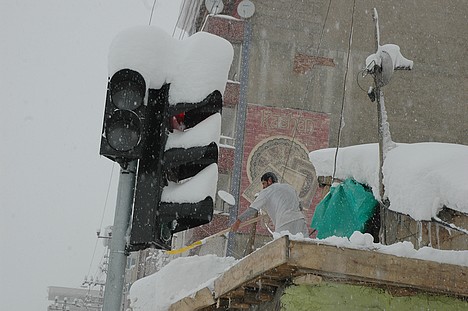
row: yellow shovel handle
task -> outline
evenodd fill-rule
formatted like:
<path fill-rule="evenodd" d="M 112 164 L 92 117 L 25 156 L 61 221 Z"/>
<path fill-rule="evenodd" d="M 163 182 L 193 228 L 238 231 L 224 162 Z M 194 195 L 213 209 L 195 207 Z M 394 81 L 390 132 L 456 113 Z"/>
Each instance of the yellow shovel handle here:
<path fill-rule="evenodd" d="M 209 239 L 219 236 L 220 236 L 231 231 L 231 228 L 229 227 L 212 235 L 205 238 L 201 240 L 199 240 L 187 246 L 181 248 L 165 251 L 166 254 L 174 255 L 175 254 L 179 254 L 187 251 L 203 244 Z M 258 221 L 266 215 L 260 215 L 260 216 L 250 219 L 242 223 L 241 223 L 239 227 L 243 227 L 256 222 Z"/>

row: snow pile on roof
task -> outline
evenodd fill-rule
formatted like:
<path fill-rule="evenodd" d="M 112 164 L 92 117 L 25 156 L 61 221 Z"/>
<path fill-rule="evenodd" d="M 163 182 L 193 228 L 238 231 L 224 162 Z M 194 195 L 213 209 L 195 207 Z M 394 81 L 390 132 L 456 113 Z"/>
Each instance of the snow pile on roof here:
<path fill-rule="evenodd" d="M 214 280 L 225 271 L 238 261 L 231 257 L 218 257 L 214 255 L 201 256 L 181 257 L 173 260 L 156 273 L 136 281 L 132 286 L 130 290 L 129 297 L 131 301 L 131 305 L 134 311 L 144 311 L 167 310 L 170 305 L 185 297 L 192 295 L 204 287 L 212 288 Z"/>
<path fill-rule="evenodd" d="M 215 35 L 204 32 L 198 32 L 184 40 L 178 40 L 173 38 L 160 28 L 152 26 L 136 26 L 121 32 L 112 42 L 109 54 L 109 75 L 111 76 L 118 71 L 126 68 L 134 70 L 142 74 L 149 88 L 159 89 L 165 83 L 171 83 L 169 94 L 169 103 L 192 102 L 199 102 L 212 92 L 218 89 L 223 95 L 228 74 L 233 57 L 233 47 L 228 41 Z"/>
<path fill-rule="evenodd" d="M 201 256 L 181 257 L 172 261 L 158 272 L 135 282 L 130 289 L 130 298 L 133 311 L 162 311 L 167 310 L 174 303 L 184 298 L 192 295 L 202 288 L 207 287 L 213 290 L 214 280 L 238 261 L 231 257 L 223 258 L 212 255 Z M 363 234 L 356 231 L 349 239 L 335 236 L 321 240 L 311 239 L 305 239 L 300 235 L 289 235 L 289 239 L 302 241 L 306 240 L 333 246 L 381 252 L 401 257 L 420 259 L 463 266 L 468 266 L 468 251 L 458 251 L 440 250 L 426 247 L 416 250 L 410 242 L 402 242 L 391 245 L 384 245 L 373 242 L 373 237 L 367 233 Z M 284 232 L 282 234 L 274 233 L 275 240 L 288 233 Z"/>
<path fill-rule="evenodd" d="M 320 244 L 330 245 L 338 247 L 374 251 L 400 257 L 411 258 L 463 266 L 468 266 L 468 251 L 442 250 L 429 247 L 423 247 L 416 250 L 411 242 L 407 241 L 400 242 L 389 245 L 384 245 L 380 243 L 374 243 L 374 239 L 372 235 L 368 233 L 362 233 L 356 230 L 349 238 L 333 236 L 322 239 L 304 239 L 297 235 L 289 235 L 289 239 L 298 241 L 307 240 L 312 240 Z M 286 233 L 274 233 L 273 236 L 276 240 L 281 237 Z"/>
<path fill-rule="evenodd" d="M 399 144 L 387 153 L 383 168 L 385 195 L 390 201 L 390 209 L 410 216 L 416 220 L 429 220 L 437 215 L 443 206 L 468 214 L 468 146 L 442 143 L 417 143 L 415 144 Z M 378 188 L 378 144 L 367 144 L 340 148 L 338 152 L 335 178 L 342 179 L 353 178 L 357 181 L 371 187 L 375 197 L 380 200 Z M 310 152 L 309 157 L 314 166 L 318 176 L 331 176 L 333 172 L 335 148 L 329 148 Z"/>

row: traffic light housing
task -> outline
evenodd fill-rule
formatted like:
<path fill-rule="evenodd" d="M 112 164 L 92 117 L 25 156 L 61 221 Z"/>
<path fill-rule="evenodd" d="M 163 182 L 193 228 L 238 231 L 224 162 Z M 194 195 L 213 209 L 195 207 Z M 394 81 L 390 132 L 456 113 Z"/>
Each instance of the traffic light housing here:
<path fill-rule="evenodd" d="M 100 154 L 105 156 L 114 161 L 119 163 L 123 166 L 131 160 L 139 159 L 142 155 L 146 139 L 146 134 L 148 125 L 146 121 L 147 108 L 145 100 L 146 90 L 146 84 L 145 80 L 141 74 L 131 69 L 122 69 L 115 73 L 108 81 L 100 150 Z"/>
<path fill-rule="evenodd" d="M 148 142 L 140 159 L 139 164 L 129 245 L 127 250 L 134 251 L 152 247 L 163 249 L 170 249 L 172 237 L 174 233 L 202 225 L 211 221 L 213 215 L 214 197 L 216 192 L 217 176 L 218 146 L 221 122 L 222 96 L 219 91 L 215 91 L 199 102 L 170 104 L 169 99 L 170 84 L 165 84 L 159 89 L 148 89 L 147 119 L 150 129 L 146 138 Z"/>

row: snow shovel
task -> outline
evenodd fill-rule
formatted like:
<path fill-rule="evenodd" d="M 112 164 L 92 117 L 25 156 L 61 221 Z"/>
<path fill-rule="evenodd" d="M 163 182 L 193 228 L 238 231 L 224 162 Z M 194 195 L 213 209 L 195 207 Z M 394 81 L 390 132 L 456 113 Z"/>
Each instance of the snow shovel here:
<path fill-rule="evenodd" d="M 165 251 L 166 254 L 174 255 L 175 254 L 179 254 L 204 244 L 209 240 L 216 237 L 221 236 L 231 231 L 231 227 L 225 229 L 214 234 L 197 241 L 187 246 L 181 248 Z M 261 215 L 253 218 L 241 223 L 239 227 L 240 228 L 244 227 L 253 223 L 255 223 L 266 216 L 266 213 L 265 215 Z"/>

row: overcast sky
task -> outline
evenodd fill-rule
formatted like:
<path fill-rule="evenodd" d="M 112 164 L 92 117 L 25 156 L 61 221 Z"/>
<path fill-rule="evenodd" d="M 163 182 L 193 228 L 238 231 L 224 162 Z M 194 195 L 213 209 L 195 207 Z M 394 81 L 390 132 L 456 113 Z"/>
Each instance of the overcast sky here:
<path fill-rule="evenodd" d="M 104 249 L 100 240 L 93 263 L 91 262 L 96 241 L 96 231 L 104 214 L 102 227 L 112 224 L 119 168 L 107 159 L 99 156 L 99 147 L 107 79 L 107 57 L 112 39 L 122 30 L 131 26 L 148 24 L 154 0 L 86 0 L 74 1 L 52 0 L 5 0 L 0 2 L 0 87 L 1 101 L 0 124 L 1 128 L 0 169 L 0 232 L 2 251 L 0 263 L 0 293 L 1 309 L 12 311 L 47 310 L 47 286 L 79 287 L 91 265 L 91 274 L 95 273 Z M 179 0 L 157 0 L 152 25 L 163 26 L 171 36 L 176 19 Z M 107 191 L 111 180 L 111 191 L 106 204 Z"/>

